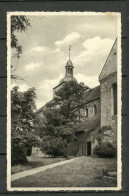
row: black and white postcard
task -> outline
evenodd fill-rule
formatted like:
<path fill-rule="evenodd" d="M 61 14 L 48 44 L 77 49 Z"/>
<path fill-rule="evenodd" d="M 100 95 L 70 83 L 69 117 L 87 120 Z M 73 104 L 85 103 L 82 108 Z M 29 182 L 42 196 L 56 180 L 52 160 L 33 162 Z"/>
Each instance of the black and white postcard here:
<path fill-rule="evenodd" d="M 7 81 L 7 179 L 7 187 L 9 191 L 63 191 L 110 190 L 120 190 L 122 181 L 121 145 L 121 37 L 121 14 L 116 12 L 12 12 L 7 12 L 7 70 L 8 74 Z"/>

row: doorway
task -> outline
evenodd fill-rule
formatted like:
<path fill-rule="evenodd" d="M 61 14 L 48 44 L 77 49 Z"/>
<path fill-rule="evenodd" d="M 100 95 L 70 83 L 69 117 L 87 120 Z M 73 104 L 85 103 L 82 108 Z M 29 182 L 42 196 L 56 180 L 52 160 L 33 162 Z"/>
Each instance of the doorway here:
<path fill-rule="evenodd" d="M 91 142 L 87 142 L 87 156 L 90 156 L 91 154 Z"/>

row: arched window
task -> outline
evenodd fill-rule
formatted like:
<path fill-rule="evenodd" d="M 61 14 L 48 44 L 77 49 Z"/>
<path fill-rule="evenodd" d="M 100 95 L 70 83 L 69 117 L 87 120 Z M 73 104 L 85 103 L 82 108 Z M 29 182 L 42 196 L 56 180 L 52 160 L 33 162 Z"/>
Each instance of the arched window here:
<path fill-rule="evenodd" d="M 88 117 L 88 108 L 86 108 L 85 111 L 85 116 Z"/>
<path fill-rule="evenodd" d="M 118 84 L 114 83 L 111 88 L 111 115 L 117 115 L 117 85 Z"/>
<path fill-rule="evenodd" d="M 71 74 L 73 74 L 73 71 L 71 67 Z"/>
<path fill-rule="evenodd" d="M 93 115 L 97 115 L 97 108 L 95 104 L 93 107 Z"/>

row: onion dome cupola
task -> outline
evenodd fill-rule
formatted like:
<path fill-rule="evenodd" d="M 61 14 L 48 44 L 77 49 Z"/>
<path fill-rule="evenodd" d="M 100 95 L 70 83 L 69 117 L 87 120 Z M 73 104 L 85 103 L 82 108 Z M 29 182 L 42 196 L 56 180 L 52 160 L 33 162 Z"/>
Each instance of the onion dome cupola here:
<path fill-rule="evenodd" d="M 72 61 L 69 59 L 66 64 L 65 68 L 66 70 L 66 75 L 65 73 L 66 77 L 68 75 L 72 75 L 73 77 L 73 71 L 74 67 Z"/>
<path fill-rule="evenodd" d="M 66 70 L 66 75 L 65 73 L 66 76 L 71 75 L 73 76 L 73 71 L 74 67 L 72 62 L 70 58 L 70 54 L 71 46 L 69 46 L 69 59 L 66 64 L 65 68 Z"/>
<path fill-rule="evenodd" d="M 65 82 L 74 81 L 78 82 L 77 81 L 73 76 L 73 71 L 74 67 L 72 62 L 70 58 L 70 54 L 71 46 L 69 46 L 69 59 L 66 64 L 65 68 L 66 70 L 65 77 L 59 81 L 61 82 L 59 83 Z"/>

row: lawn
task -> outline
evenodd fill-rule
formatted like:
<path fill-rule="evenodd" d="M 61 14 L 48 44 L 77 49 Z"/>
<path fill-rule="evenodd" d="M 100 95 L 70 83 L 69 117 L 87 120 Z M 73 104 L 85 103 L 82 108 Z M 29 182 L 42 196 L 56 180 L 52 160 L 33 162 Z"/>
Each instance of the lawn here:
<path fill-rule="evenodd" d="M 40 156 L 29 156 L 27 157 L 28 161 L 28 164 L 24 165 L 16 165 L 11 167 L 11 172 L 12 174 L 20 172 L 34 168 L 47 165 L 58 162 L 66 160 L 65 158 L 51 158 Z"/>
<path fill-rule="evenodd" d="M 73 161 L 73 162 L 58 166 L 36 174 L 31 176 L 25 177 L 18 180 L 12 182 L 12 187 L 112 187 L 116 186 L 116 180 L 112 179 L 108 180 L 108 179 L 102 177 L 102 175 L 103 169 L 112 171 L 116 171 L 117 169 L 117 163 L 116 159 L 110 159 L 87 157 L 80 157 Z"/>

